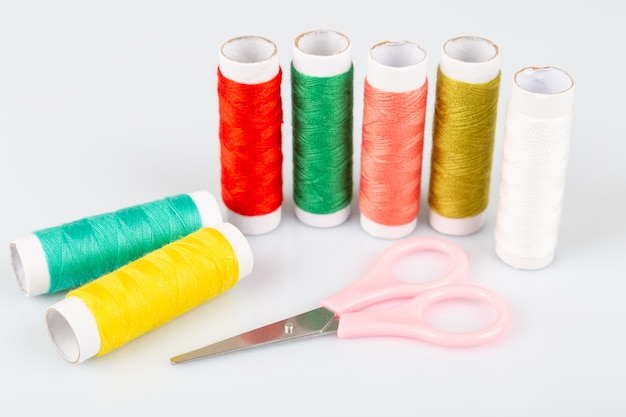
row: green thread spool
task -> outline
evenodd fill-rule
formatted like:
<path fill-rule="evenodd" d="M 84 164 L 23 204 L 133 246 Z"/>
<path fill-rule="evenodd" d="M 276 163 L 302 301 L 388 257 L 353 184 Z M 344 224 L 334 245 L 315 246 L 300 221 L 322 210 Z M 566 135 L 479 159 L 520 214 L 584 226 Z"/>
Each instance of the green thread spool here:
<path fill-rule="evenodd" d="M 210 227 L 222 221 L 220 210 L 215 198 L 206 190 L 193 193 L 179 195 L 78 220 L 55 227 L 40 230 L 28 235 L 17 238 L 10 243 L 10 251 L 17 283 L 26 295 L 35 295 L 56 292 L 80 286 L 120 267 L 148 253 L 203 227 Z"/>
<path fill-rule="evenodd" d="M 437 81 L 429 194 L 430 215 L 429 220 L 432 227 L 442 233 L 453 235 L 469 235 L 483 227 L 485 220 L 485 212 L 488 204 L 500 78 L 499 48 L 487 39 L 466 36 L 449 40 L 443 46 Z"/>
<path fill-rule="evenodd" d="M 298 36 L 294 43 L 294 54 L 291 69 L 292 97 L 294 199 L 296 216 L 302 222 L 313 227 L 331 227 L 341 224 L 349 217 L 353 188 L 352 170 L 353 166 L 353 68 L 351 58 L 351 46 L 348 38 L 343 34 L 333 31 L 312 31 Z"/>

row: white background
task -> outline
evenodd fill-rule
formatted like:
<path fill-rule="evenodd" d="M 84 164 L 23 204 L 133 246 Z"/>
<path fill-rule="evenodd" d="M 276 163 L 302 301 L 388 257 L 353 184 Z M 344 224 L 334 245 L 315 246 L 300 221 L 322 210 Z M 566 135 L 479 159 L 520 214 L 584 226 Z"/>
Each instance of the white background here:
<path fill-rule="evenodd" d="M 624 263 L 626 244 L 624 89 L 624 21 L 614 1 L 433 1 L 429 2 L 249 1 L 3 1 L 0 7 L 0 239 L 7 251 L 0 258 L 0 414 L 4 416 L 33 415 L 128 415 L 471 416 L 622 416 L 626 414 L 626 315 Z M 317 306 L 320 299 L 352 282 L 368 268 L 374 255 L 394 242 L 367 236 L 360 227 L 356 197 L 349 222 L 332 229 L 315 229 L 299 223 L 294 217 L 291 187 L 291 120 L 288 70 L 283 78 L 285 203 L 283 221 L 273 233 L 249 238 L 256 259 L 253 273 L 232 290 L 107 355 L 76 365 L 67 364 L 49 343 L 43 317 L 46 308 L 64 297 L 64 293 L 27 298 L 17 287 L 9 260 L 9 240 L 39 229 L 181 193 L 207 189 L 219 197 L 216 73 L 219 46 L 232 37 L 255 33 L 276 42 L 284 71 L 290 66 L 292 41 L 301 32 L 325 28 L 338 30 L 351 37 L 355 70 L 355 184 L 358 188 L 360 129 L 366 58 L 369 48 L 380 41 L 405 39 L 419 43 L 428 53 L 431 86 L 427 118 L 423 183 L 428 185 L 435 74 L 442 43 L 460 35 L 485 36 L 501 47 L 502 79 L 491 197 L 486 227 L 472 236 L 449 238 L 465 248 L 470 258 L 469 281 L 501 293 L 511 304 L 515 320 L 508 334 L 491 344 L 469 349 L 446 349 L 411 340 L 387 338 L 341 339 L 331 336 L 241 352 L 178 366 L 168 363 L 171 356 Z M 504 114 L 514 72 L 524 67 L 553 65 L 568 71 L 576 81 L 575 108 L 567 183 L 556 260 L 540 271 L 516 271 L 496 258 L 493 238 Z M 428 225 L 427 189 L 424 184 L 417 235 L 440 235 Z"/>

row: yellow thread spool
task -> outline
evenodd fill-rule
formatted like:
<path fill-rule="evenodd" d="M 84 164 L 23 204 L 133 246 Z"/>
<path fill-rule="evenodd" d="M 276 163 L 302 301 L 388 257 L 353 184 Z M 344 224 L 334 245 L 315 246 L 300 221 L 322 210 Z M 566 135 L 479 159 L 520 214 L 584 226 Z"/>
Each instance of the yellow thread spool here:
<path fill-rule="evenodd" d="M 489 191 L 500 77 L 499 48 L 487 39 L 469 36 L 452 39 L 444 44 L 439 67 L 433 129 L 433 146 L 431 158 L 431 171 L 429 191 L 430 223 L 432 227 L 442 233 L 453 235 L 467 235 L 475 232 L 484 226 Z"/>
<path fill-rule="evenodd" d="M 66 298 L 46 310 L 46 321 L 51 340 L 62 357 L 71 363 L 79 363 L 93 356 L 101 356 L 233 287 L 239 279 L 248 275 L 252 269 L 252 254 L 250 246 L 241 232 L 230 223 L 223 223 L 211 228 L 204 228 L 147 255 L 78 289 L 69 292 Z"/>

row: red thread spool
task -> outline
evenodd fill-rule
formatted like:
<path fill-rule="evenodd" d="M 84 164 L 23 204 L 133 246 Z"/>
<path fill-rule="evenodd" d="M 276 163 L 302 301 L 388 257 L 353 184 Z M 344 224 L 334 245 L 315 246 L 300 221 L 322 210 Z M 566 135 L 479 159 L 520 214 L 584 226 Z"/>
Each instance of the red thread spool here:
<path fill-rule="evenodd" d="M 361 174 L 359 197 L 359 206 L 361 213 L 361 226 L 368 233 L 376 237 L 392 239 L 404 237 L 416 228 L 420 202 L 423 143 L 427 95 L 426 52 L 415 43 L 400 41 L 396 42 L 383 42 L 372 47 L 369 56 L 367 76 L 365 82 L 364 107 L 362 133 Z"/>
<path fill-rule="evenodd" d="M 269 232 L 278 226 L 281 220 L 282 192 L 282 105 L 280 92 L 282 76 L 275 44 L 267 39 L 256 36 L 246 36 L 229 40 L 222 46 L 218 70 L 219 126 L 222 198 L 227 209 L 226 218 L 245 234 L 260 234 Z"/>

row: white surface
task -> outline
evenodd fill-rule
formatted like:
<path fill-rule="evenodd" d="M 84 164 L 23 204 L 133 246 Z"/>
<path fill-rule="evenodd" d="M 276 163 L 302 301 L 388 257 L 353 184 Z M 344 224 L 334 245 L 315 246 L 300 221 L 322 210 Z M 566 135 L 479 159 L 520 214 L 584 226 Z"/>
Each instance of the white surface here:
<path fill-rule="evenodd" d="M 625 131 L 620 97 L 624 96 L 622 43 L 626 33 L 616 2 L 528 2 L 512 11 L 510 4 L 494 1 L 416 4 L 391 0 L 379 5 L 323 1 L 305 7 L 297 2 L 67 2 L 1 2 L 0 9 L 0 241 L 5 242 L 5 255 L 0 257 L 0 415 L 108 416 L 112 415 L 341 416 L 624 416 L 625 412 L 626 284 L 623 259 L 626 252 Z M 502 81 L 492 186 L 497 191 L 504 111 L 514 73 L 523 67 L 552 65 L 568 71 L 577 83 L 571 149 L 559 242 L 555 260 L 547 269 L 520 272 L 502 263 L 494 253 L 495 200 L 490 203 L 484 228 L 469 237 L 450 237 L 467 251 L 470 259 L 469 281 L 500 293 L 510 302 L 515 319 L 508 335 L 494 343 L 470 349 L 444 349 L 411 340 L 384 338 L 343 340 L 330 336 L 257 349 L 177 366 L 170 365 L 169 357 L 314 307 L 324 297 L 352 282 L 368 267 L 374 256 L 393 242 L 369 236 L 361 229 L 354 200 L 350 219 L 335 229 L 310 228 L 295 219 L 291 194 L 290 100 L 287 77 L 284 81 L 285 200 L 281 225 L 270 234 L 249 237 L 255 263 L 252 274 L 231 290 L 159 328 L 102 357 L 72 366 L 59 356 L 47 337 L 44 310 L 64 297 L 64 293 L 27 298 L 15 283 L 7 244 L 14 238 L 42 228 L 178 193 L 207 189 L 219 196 L 216 76 L 217 54 L 223 41 L 244 34 L 259 34 L 275 41 L 280 50 L 288 51 L 298 33 L 319 28 L 334 28 L 351 37 L 355 67 L 355 127 L 361 122 L 362 85 L 369 46 L 386 39 L 408 39 L 420 44 L 429 53 L 429 79 L 435 79 L 437 55 L 444 41 L 467 33 L 491 39 L 501 48 Z M 430 154 L 433 98 L 430 94 L 424 155 Z M 425 222 L 420 222 L 413 235 L 440 235 Z M 290 55 L 281 53 L 281 64 L 288 69 Z M 418 7 L 421 13 L 400 12 Z"/>

